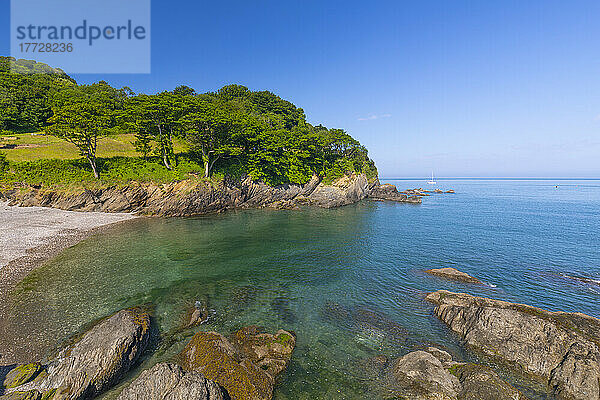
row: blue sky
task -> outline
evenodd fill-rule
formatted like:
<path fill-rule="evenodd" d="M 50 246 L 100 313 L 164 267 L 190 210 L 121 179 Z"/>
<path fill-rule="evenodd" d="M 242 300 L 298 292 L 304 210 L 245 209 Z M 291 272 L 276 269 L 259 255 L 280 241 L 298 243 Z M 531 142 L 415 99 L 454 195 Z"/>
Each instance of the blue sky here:
<path fill-rule="evenodd" d="M 268 89 L 304 108 L 310 123 L 343 128 L 367 146 L 383 177 L 424 177 L 434 170 L 438 176 L 567 177 L 600 177 L 600 1 L 427 1 L 417 2 L 389 1 L 278 1 L 184 2 L 152 1 L 152 73 L 148 75 L 74 75 L 79 82 L 88 83 L 103 79 L 116 86 L 128 86 L 137 92 L 155 92 L 186 84 L 200 91 L 210 91 L 230 83 L 244 84 L 252 89 Z M 8 0 L 0 0 L 0 54 L 8 54 Z"/>

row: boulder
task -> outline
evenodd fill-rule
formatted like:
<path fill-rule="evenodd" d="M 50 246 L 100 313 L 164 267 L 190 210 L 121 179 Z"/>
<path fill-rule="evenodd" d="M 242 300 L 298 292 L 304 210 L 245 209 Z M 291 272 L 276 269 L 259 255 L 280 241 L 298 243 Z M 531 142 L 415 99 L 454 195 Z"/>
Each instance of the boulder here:
<path fill-rule="evenodd" d="M 454 268 L 450 267 L 445 268 L 433 269 L 426 270 L 425 272 L 432 275 L 446 279 L 452 280 L 465 283 L 483 284 L 480 280 L 469 275 Z"/>
<path fill-rule="evenodd" d="M 12 389 L 22 385 L 31 381 L 37 377 L 44 369 L 40 363 L 29 363 L 17 367 L 8 372 L 4 379 L 3 385 L 5 389 Z"/>
<path fill-rule="evenodd" d="M 179 366 L 175 364 L 165 363 L 159 363 L 152 368 L 145 371 L 126 388 L 122 391 L 117 400 L 224 400 L 228 398 L 219 385 L 214 382 L 207 379 L 199 372 L 185 371 Z"/>
<path fill-rule="evenodd" d="M 451 374 L 442 364 L 438 359 L 428 352 L 422 351 L 415 351 L 404 356 L 396 360 L 392 367 L 392 393 L 400 398 L 405 398 L 413 400 L 457 400 L 460 389 L 460 383 L 457 377 Z"/>
<path fill-rule="evenodd" d="M 470 347 L 494 359 L 516 367 L 522 372 L 539 378 L 547 384 L 556 398 L 567 400 L 600 400 L 600 320 L 580 313 L 552 312 L 529 306 L 440 290 L 429 295 L 425 298 L 436 305 L 435 314 Z"/>
<path fill-rule="evenodd" d="M 408 354 L 396 360 L 391 370 L 391 391 L 393 395 L 401 399 L 428 400 L 527 400 L 524 396 L 515 388 L 503 380 L 490 368 L 480 365 L 454 362 L 450 354 L 434 347 L 430 347 L 425 351 L 416 351 Z"/>
<path fill-rule="evenodd" d="M 224 388 L 233 400 L 266 400 L 271 399 L 276 378 L 288 366 L 296 341 L 295 337 L 292 333 L 280 330 L 275 334 L 262 333 L 261 329 L 255 326 L 251 326 L 238 330 L 228 339 L 216 332 L 198 332 L 178 357 L 179 362 L 185 370 L 201 372 L 206 378 L 216 382 Z"/>
<path fill-rule="evenodd" d="M 74 400 L 91 398 L 111 387 L 135 364 L 140 355 L 147 346 L 150 334 L 150 316 L 144 311 L 137 308 L 120 311 L 100 322 L 82 336 L 79 340 L 63 349 L 33 381 L 6 391 L 9 396 L 14 396 L 21 392 L 27 392 L 31 398 L 50 398 L 54 400 L 60 400 L 65 399 Z"/>

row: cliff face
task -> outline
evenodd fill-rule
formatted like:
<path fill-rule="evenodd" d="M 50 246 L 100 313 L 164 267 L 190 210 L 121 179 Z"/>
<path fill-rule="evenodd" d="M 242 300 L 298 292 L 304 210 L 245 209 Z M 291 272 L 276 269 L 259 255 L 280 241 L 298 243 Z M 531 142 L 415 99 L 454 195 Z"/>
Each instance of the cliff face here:
<path fill-rule="evenodd" d="M 372 186 L 364 174 L 341 177 L 330 185 L 325 185 L 315 176 L 307 183 L 303 185 L 290 184 L 273 187 L 247 178 L 239 182 L 222 182 L 217 185 L 202 181 L 189 180 L 165 184 L 143 183 L 134 183 L 124 186 L 115 186 L 99 189 L 84 189 L 73 192 L 28 187 L 0 192 L 0 198 L 8 201 L 13 205 L 50 207 L 75 211 L 130 212 L 147 215 L 176 216 L 188 216 L 221 211 L 234 208 L 294 208 L 300 205 L 309 205 L 327 208 L 336 207 L 355 203 L 367 197 Z"/>

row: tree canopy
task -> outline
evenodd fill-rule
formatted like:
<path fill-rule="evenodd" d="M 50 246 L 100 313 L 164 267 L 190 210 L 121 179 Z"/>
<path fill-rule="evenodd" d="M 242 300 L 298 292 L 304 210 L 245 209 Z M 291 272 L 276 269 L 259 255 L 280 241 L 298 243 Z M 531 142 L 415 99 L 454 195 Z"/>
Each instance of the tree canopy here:
<path fill-rule="evenodd" d="M 184 141 L 190 149 L 186 157 L 195 157 L 203 167 L 202 176 L 210 178 L 215 168 L 234 164 L 252 178 L 271 184 L 307 183 L 314 174 L 329 180 L 351 171 L 365 173 L 371 177 L 376 176 L 376 169 L 365 148 L 343 130 L 327 128 L 321 125 L 314 126 L 307 122 L 304 110 L 268 91 L 253 91 L 242 85 L 227 85 L 214 92 L 198 93 L 191 87 L 181 85 L 172 90 L 154 94 L 135 94 L 129 88 L 115 89 L 104 81 L 91 85 L 78 85 L 59 70 L 48 70 L 42 74 L 14 74 L 8 70 L 11 60 L 4 59 L 0 72 L 0 127 L 6 130 L 43 129 L 48 133 L 73 143 L 87 160 L 96 176 L 100 173 L 96 160 L 97 139 L 118 132 L 136 134 L 135 147 L 144 158 L 157 157 L 168 171 L 177 166 L 178 158 L 173 149 L 173 140 Z M 20 63 L 32 70 L 43 68 L 34 64 Z"/>

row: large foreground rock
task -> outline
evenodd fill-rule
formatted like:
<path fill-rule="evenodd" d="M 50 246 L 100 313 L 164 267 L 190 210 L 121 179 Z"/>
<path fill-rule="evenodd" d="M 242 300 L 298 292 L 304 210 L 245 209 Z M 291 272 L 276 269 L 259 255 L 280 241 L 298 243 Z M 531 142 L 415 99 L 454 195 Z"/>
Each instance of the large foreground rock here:
<path fill-rule="evenodd" d="M 57 357 L 50 362 L 45 369 L 34 377 L 33 381 L 8 390 L 5 398 L 20 398 L 15 396 L 28 396 L 22 398 L 60 400 L 64 399 L 75 400 L 91 398 L 111 387 L 132 367 L 146 347 L 149 339 L 150 331 L 150 316 L 142 310 L 136 308 L 121 311 L 102 321 L 82 336 L 80 340 L 62 350 Z"/>
<path fill-rule="evenodd" d="M 516 388 L 502 380 L 492 369 L 479 365 L 453 362 L 450 353 L 431 347 L 424 351 L 416 351 L 408 354 L 396 360 L 391 370 L 391 394 L 399 399 L 422 400 L 527 400 Z"/>
<path fill-rule="evenodd" d="M 117 400 L 223 400 L 228 399 L 218 384 L 205 378 L 201 373 L 197 372 L 184 371 L 181 367 L 175 364 L 165 363 L 159 363 L 152 368 L 143 372 L 139 377 L 126 388 L 121 393 Z"/>
<path fill-rule="evenodd" d="M 198 332 L 179 356 L 179 361 L 185 370 L 199 372 L 207 378 L 216 382 L 224 388 L 233 400 L 271 400 L 276 377 L 288 366 L 296 341 L 293 334 L 282 330 L 278 331 L 275 335 L 264 333 L 256 326 L 251 326 L 237 331 L 228 339 L 222 335 L 214 332 Z"/>
<path fill-rule="evenodd" d="M 600 400 L 600 320 L 578 313 L 551 312 L 529 306 L 444 291 L 438 291 L 428 295 L 427 300 L 436 304 L 435 313 L 443 321 L 471 347 L 491 357 L 517 367 L 523 372 L 540 378 L 545 381 L 558 399 L 575 400 Z"/>

